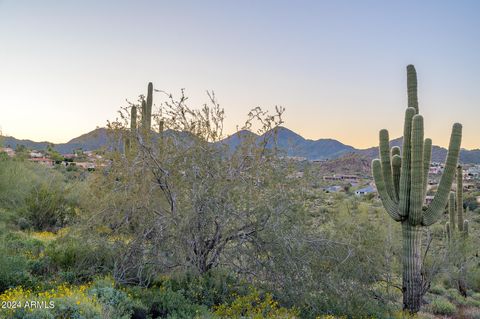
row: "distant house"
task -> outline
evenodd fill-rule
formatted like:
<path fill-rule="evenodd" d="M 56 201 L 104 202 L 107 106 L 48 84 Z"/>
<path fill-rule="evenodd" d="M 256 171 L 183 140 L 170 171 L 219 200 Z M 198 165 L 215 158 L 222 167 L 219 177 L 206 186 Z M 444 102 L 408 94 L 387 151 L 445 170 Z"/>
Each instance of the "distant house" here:
<path fill-rule="evenodd" d="M 328 181 L 356 181 L 360 178 L 358 176 L 352 175 L 334 175 L 332 176 L 325 176 L 324 175 L 323 180 Z"/>
<path fill-rule="evenodd" d="M 468 168 L 467 173 L 468 176 L 472 178 L 469 179 L 476 179 L 480 177 L 480 166 L 476 165 L 475 166 Z"/>
<path fill-rule="evenodd" d="M 476 189 L 476 185 L 473 183 L 464 183 L 463 186 L 464 190 L 474 190 Z"/>
<path fill-rule="evenodd" d="M 332 186 L 324 188 L 324 191 L 328 193 L 333 193 L 338 192 L 343 190 L 344 188 L 341 186 L 335 185 L 337 186 Z"/>
<path fill-rule="evenodd" d="M 84 169 L 95 169 L 95 164 L 90 162 L 75 162 L 75 165 L 78 167 L 80 167 Z"/>
<path fill-rule="evenodd" d="M 6 147 L 8 148 L 0 148 L 0 152 L 5 152 L 9 157 L 13 157 L 15 156 L 15 152 L 12 148 Z"/>
<path fill-rule="evenodd" d="M 33 151 L 29 153 L 30 157 L 31 158 L 44 158 L 44 154 L 38 151 Z"/>
<path fill-rule="evenodd" d="M 74 159 L 76 156 L 76 154 L 63 154 L 63 157 L 66 159 Z"/>
<path fill-rule="evenodd" d="M 355 195 L 360 196 L 361 196 L 376 192 L 376 188 L 370 185 L 369 186 L 359 189 L 355 191 Z"/>
<path fill-rule="evenodd" d="M 434 166 L 429 168 L 429 174 L 441 174 L 443 172 L 443 168 L 442 168 L 438 166 Z"/>
<path fill-rule="evenodd" d="M 295 172 L 286 176 L 288 177 L 286 178 L 293 179 L 298 179 L 303 177 L 304 175 L 304 173 L 302 172 Z"/>
<path fill-rule="evenodd" d="M 296 156 L 286 156 L 286 159 L 294 161 L 306 161 L 307 159 L 306 157 Z"/>
<path fill-rule="evenodd" d="M 29 161 L 37 163 L 48 166 L 54 166 L 55 162 L 55 161 L 49 158 L 41 157 L 43 158 L 30 158 Z"/>

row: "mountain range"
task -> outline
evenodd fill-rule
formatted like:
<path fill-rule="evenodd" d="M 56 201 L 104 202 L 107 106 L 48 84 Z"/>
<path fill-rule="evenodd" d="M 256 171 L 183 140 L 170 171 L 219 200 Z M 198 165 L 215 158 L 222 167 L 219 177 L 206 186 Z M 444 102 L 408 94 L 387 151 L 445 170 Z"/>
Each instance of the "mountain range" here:
<path fill-rule="evenodd" d="M 348 154 L 357 154 L 369 159 L 378 158 L 378 147 L 373 147 L 366 149 L 357 149 L 349 145 L 344 144 L 334 139 L 324 139 L 312 140 L 303 138 L 302 136 L 284 127 L 278 127 L 276 133 L 277 146 L 286 153 L 287 156 L 305 158 L 309 160 L 322 160 L 335 159 Z M 108 132 L 106 128 L 99 128 L 75 138 L 65 143 L 54 145 L 55 149 L 63 154 L 72 153 L 75 149 L 92 150 L 96 150 L 107 146 L 109 142 Z M 9 136 L 5 136 L 2 141 L 4 146 L 14 148 L 18 145 L 23 145 L 30 149 L 40 150 L 44 149 L 51 143 L 47 142 L 36 142 L 29 140 L 20 140 Z M 232 148 L 238 146 L 242 138 L 247 134 L 259 139 L 263 137 L 249 131 L 240 131 L 225 138 L 219 143 L 225 143 Z M 480 149 L 470 150 L 462 149 L 460 155 L 460 162 L 465 163 L 480 164 Z M 444 162 L 447 153 L 447 149 L 437 146 L 433 146 L 432 153 L 432 162 Z M 402 146 L 402 138 L 398 138 L 391 141 L 392 146 Z M 273 132 L 268 132 L 265 134 L 270 134 Z"/>

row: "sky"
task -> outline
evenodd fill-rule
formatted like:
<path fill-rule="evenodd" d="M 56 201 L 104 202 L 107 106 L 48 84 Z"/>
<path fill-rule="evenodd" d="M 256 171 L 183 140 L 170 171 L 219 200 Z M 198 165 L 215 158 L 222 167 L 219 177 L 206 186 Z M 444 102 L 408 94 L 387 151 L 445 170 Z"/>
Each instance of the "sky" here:
<path fill-rule="evenodd" d="M 48 1 L 0 0 L 0 127 L 3 134 L 38 141 L 65 142 L 114 120 L 120 107 L 127 105 L 124 99 L 135 100 L 139 94 L 145 94 L 148 81 L 153 82 L 155 88 L 177 95 L 184 87 L 193 107 L 207 102 L 206 90 L 213 90 L 226 113 L 225 130 L 230 133 L 243 123 L 249 110 L 258 106 L 272 111 L 276 105 L 285 107 L 285 126 L 308 139 L 333 138 L 361 149 L 378 144 L 378 130 L 388 128 L 392 138 L 401 136 L 406 102 L 406 64 L 415 64 L 418 74 L 420 111 L 425 117 L 425 136 L 433 139 L 434 144 L 444 146 L 448 144 L 452 124 L 457 121 L 464 125 L 463 147 L 469 149 L 480 148 L 480 1 L 371 1 L 327 1 L 287 0 L 123 1 Z M 158 93 L 153 100 L 158 105 L 162 98 Z"/>

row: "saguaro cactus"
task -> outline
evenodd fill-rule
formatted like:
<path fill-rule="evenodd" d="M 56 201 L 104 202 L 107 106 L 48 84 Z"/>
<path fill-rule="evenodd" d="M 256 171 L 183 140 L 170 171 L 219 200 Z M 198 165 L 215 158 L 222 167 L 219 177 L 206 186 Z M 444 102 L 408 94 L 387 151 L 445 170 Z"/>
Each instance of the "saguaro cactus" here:
<path fill-rule="evenodd" d="M 457 167 L 456 182 L 456 192 L 450 192 L 449 211 L 449 220 L 446 224 L 447 230 L 448 228 L 450 239 L 456 230 L 462 233 L 466 236 L 468 236 L 468 220 L 464 219 L 463 196 L 463 171 L 462 166 L 458 165 Z M 457 219 L 458 227 L 456 224 L 456 218 Z"/>
<path fill-rule="evenodd" d="M 153 86 L 152 82 L 149 82 L 148 84 L 146 100 L 142 100 L 142 127 L 147 134 L 150 131 L 151 127 L 152 110 L 153 100 Z"/>
<path fill-rule="evenodd" d="M 153 85 L 151 81 L 148 84 L 146 101 L 143 97 L 141 103 L 141 122 L 140 131 L 145 138 L 148 135 L 151 129 L 152 108 L 153 102 Z M 132 145 L 132 141 L 134 141 L 137 128 L 137 106 L 133 105 L 131 106 L 130 123 L 130 134 L 125 137 L 125 152 L 127 152 L 131 149 Z"/>
<path fill-rule="evenodd" d="M 462 261 L 456 265 L 460 268 L 460 272 L 458 280 L 458 290 L 465 298 L 467 293 L 466 274 L 467 270 L 466 265 L 466 245 L 465 238 L 468 237 L 468 220 L 464 219 L 463 196 L 463 170 L 461 165 L 457 166 L 456 183 L 456 192 L 450 192 L 449 211 L 449 222 L 446 223 L 446 228 L 449 241 L 460 240 L 459 245 L 455 247 L 461 250 Z M 455 236 L 457 229 L 460 235 L 459 237 Z M 455 221 L 457 218 L 457 227 Z"/>
<path fill-rule="evenodd" d="M 445 209 L 454 177 L 460 149 L 462 130 L 461 124 L 455 123 L 452 130 L 444 172 L 434 199 L 428 207 L 423 207 L 426 192 L 428 172 L 430 164 L 432 141 L 424 138 L 423 118 L 419 113 L 417 94 L 417 79 L 414 65 L 407 65 L 408 106 L 405 113 L 402 155 L 396 147 L 390 150 L 388 130 L 380 130 L 380 160 L 376 159 L 372 163 L 373 176 L 382 202 L 388 214 L 396 221 L 402 223 L 403 251 L 402 257 L 403 273 L 403 309 L 415 314 L 421 307 L 422 298 L 428 288 L 428 284 L 422 276 L 421 231 L 422 227 L 430 226 L 440 219 Z"/>

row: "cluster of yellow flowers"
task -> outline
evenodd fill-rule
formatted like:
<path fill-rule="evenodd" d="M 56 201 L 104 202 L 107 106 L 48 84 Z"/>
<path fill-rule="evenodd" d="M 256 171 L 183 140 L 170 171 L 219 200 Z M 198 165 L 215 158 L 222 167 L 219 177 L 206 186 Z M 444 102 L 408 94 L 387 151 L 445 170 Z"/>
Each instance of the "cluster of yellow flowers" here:
<path fill-rule="evenodd" d="M 278 302 L 274 300 L 272 294 L 267 293 L 262 299 L 258 291 L 252 288 L 249 294 L 245 296 L 239 296 L 235 294 L 232 295 L 237 298 L 230 304 L 226 304 L 215 307 L 214 314 L 222 318 L 242 318 L 246 316 L 255 319 L 271 318 L 286 319 L 293 319 L 298 318 L 298 312 L 294 309 L 287 309 L 279 306 Z"/>
<path fill-rule="evenodd" d="M 13 306 L 1 310 L 9 314 L 12 314 L 20 310 L 32 312 L 38 310 L 38 308 L 30 307 L 25 306 L 34 302 L 38 304 L 46 305 L 51 308 L 56 306 L 64 300 L 67 299 L 71 302 L 77 305 L 89 304 L 95 307 L 101 307 L 94 296 L 88 295 L 87 291 L 91 286 L 90 284 L 86 284 L 77 286 L 71 286 L 66 284 L 62 284 L 52 289 L 42 291 L 40 287 L 36 287 L 35 291 L 31 289 L 27 289 L 20 287 L 11 288 L 0 294 L 0 304 L 8 304 Z"/>
<path fill-rule="evenodd" d="M 33 238 L 43 242 L 48 242 L 53 240 L 57 238 L 57 234 L 47 231 L 44 231 L 40 232 L 33 232 L 29 235 Z"/>

